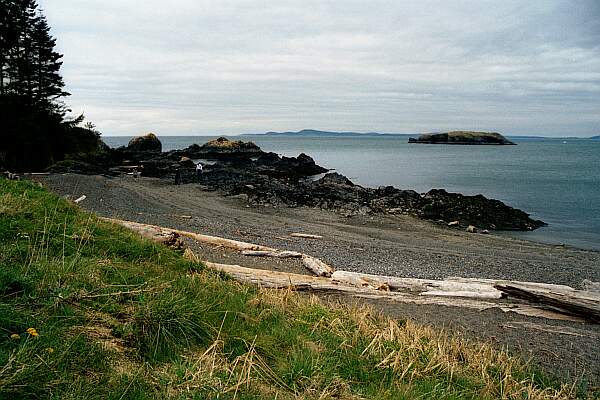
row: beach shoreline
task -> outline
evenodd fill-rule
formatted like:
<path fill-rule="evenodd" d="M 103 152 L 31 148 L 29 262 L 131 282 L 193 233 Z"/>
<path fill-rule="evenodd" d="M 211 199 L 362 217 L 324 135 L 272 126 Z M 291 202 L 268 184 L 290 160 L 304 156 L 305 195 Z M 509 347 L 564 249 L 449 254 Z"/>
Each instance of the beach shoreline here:
<path fill-rule="evenodd" d="M 168 179 L 94 176 L 68 174 L 53 174 L 34 178 L 56 193 L 73 199 L 86 195 L 80 206 L 102 216 L 135 221 L 250 242 L 285 250 L 297 251 L 315 256 L 338 269 L 383 275 L 435 279 L 442 279 L 452 276 L 504 279 L 564 284 L 580 289 L 583 280 L 600 281 L 600 252 L 532 242 L 496 235 L 474 234 L 455 230 L 410 216 L 360 215 L 348 217 L 322 209 L 251 206 L 242 199 L 204 190 L 197 184 L 175 185 Z M 600 331 L 600 325 L 531 318 L 494 309 L 478 311 L 455 307 L 401 304 L 384 301 L 370 301 L 376 308 L 395 318 L 410 319 L 490 343 L 528 358 L 553 375 L 570 379 L 584 378 L 600 385 L 600 351 L 597 347 Z M 248 267 L 307 274 L 299 261 L 249 257 L 217 247 L 194 244 L 193 249 L 201 259 L 219 263 L 242 265 Z M 322 239 L 306 239 L 289 236 L 298 232 L 320 235 Z M 351 303 L 359 300 L 345 298 Z M 557 328 L 564 333 L 551 332 Z"/>
<path fill-rule="evenodd" d="M 349 216 L 317 208 L 249 205 L 242 196 L 224 196 L 218 192 L 206 191 L 198 184 L 174 185 L 170 179 L 144 178 L 134 179 L 128 175 L 112 178 L 70 174 L 52 174 L 38 178 L 52 190 L 61 195 L 76 198 L 82 195 L 88 196 L 81 206 L 100 215 L 175 228 L 191 230 L 207 234 L 248 241 L 267 246 L 303 252 L 320 257 L 338 269 L 368 273 L 430 279 L 442 279 L 454 276 L 478 278 L 504 279 L 562 284 L 580 288 L 583 280 L 600 281 L 600 252 L 559 245 L 553 245 L 518 239 L 504 235 L 469 233 L 406 215 L 357 215 Z M 302 232 L 324 236 L 322 241 L 299 240 L 289 237 L 292 232 Z"/>

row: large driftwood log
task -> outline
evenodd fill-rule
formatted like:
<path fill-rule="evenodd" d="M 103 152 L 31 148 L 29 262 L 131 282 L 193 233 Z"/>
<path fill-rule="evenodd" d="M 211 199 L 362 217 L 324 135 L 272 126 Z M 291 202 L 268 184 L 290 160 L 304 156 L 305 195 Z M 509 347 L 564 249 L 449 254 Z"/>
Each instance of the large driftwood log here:
<path fill-rule="evenodd" d="M 462 297 L 469 298 L 492 299 L 498 299 L 502 297 L 502 292 L 494 288 L 493 285 L 479 282 L 466 282 L 443 280 L 434 280 L 373 275 L 339 270 L 333 273 L 332 279 L 337 282 L 358 287 L 365 287 L 378 290 L 384 290 L 396 292 L 406 292 L 422 296 Z"/>
<path fill-rule="evenodd" d="M 433 296 L 420 296 L 415 294 L 400 292 L 377 291 L 367 287 L 357 287 L 336 282 L 330 278 L 309 276 L 290 273 L 253 269 L 240 266 L 206 262 L 203 263 L 210 268 L 227 273 L 239 282 L 257 285 L 264 288 L 281 289 L 290 289 L 298 291 L 310 291 L 319 293 L 341 294 L 363 299 L 422 305 L 430 305 L 466 308 L 481 311 L 494 308 L 507 312 L 513 312 L 522 315 L 560 320 L 583 321 L 580 318 L 566 315 L 539 307 L 526 304 L 514 304 L 482 299 L 464 298 L 448 298 Z"/>
<path fill-rule="evenodd" d="M 534 288 L 517 283 L 501 284 L 495 285 L 495 287 L 510 296 L 528 301 L 534 304 L 542 304 L 547 307 L 551 307 L 563 313 L 578 316 L 592 322 L 600 323 L 600 296 L 594 293 L 575 290 L 565 291 L 551 291 L 538 288 Z"/>
<path fill-rule="evenodd" d="M 151 225 L 144 224 L 128 221 L 106 218 L 101 218 L 101 219 L 118 224 L 138 233 L 142 236 L 161 244 L 180 249 L 184 247 L 184 243 L 181 239 L 179 234 L 173 230 Z"/>
<path fill-rule="evenodd" d="M 285 258 L 302 258 L 303 265 L 316 276 L 325 276 L 329 277 L 333 272 L 333 268 L 317 258 L 301 253 L 289 251 L 283 251 L 273 248 L 235 240 L 174 229 L 166 228 L 158 226 L 110 218 L 102 218 L 103 220 L 116 223 L 138 232 L 144 236 L 157 241 L 161 242 L 160 238 L 166 235 L 175 235 L 189 238 L 201 243 L 205 243 L 216 246 L 220 246 L 242 252 L 242 254 L 250 256 L 274 257 Z"/>

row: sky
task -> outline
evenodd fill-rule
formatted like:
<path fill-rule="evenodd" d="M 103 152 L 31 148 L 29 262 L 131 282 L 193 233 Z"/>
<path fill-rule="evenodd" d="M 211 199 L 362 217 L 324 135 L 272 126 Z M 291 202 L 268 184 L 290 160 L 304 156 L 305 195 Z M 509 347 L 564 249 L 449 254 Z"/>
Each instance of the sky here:
<path fill-rule="evenodd" d="M 66 101 L 75 114 L 83 112 L 104 135 L 135 135 L 151 131 L 161 135 L 207 135 L 291 131 L 307 128 L 337 131 L 416 133 L 455 130 L 495 131 L 510 135 L 573 136 L 600 135 L 600 1 L 596 0 L 472 0 L 364 1 L 166 0 L 39 0 L 63 55 L 62 74 L 71 95 Z"/>

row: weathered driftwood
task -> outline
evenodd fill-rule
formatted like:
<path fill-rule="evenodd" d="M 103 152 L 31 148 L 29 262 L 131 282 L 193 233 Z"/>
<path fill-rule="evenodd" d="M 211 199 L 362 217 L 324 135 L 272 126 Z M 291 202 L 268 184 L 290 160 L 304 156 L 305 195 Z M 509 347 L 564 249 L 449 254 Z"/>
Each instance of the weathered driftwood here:
<path fill-rule="evenodd" d="M 528 301 L 534 304 L 543 304 L 544 306 L 553 308 L 563 313 L 578 316 L 592 322 L 600 323 L 600 296 L 592 292 L 586 292 L 573 289 L 566 291 L 552 291 L 539 288 L 534 288 L 516 283 L 500 284 L 494 286 L 510 296 Z"/>
<path fill-rule="evenodd" d="M 77 204 L 85 200 L 88 197 L 85 195 L 83 195 L 73 201 Z"/>
<path fill-rule="evenodd" d="M 227 248 L 239 251 L 248 256 L 257 256 L 286 258 L 290 257 L 295 258 L 302 258 L 303 265 L 310 271 L 317 276 L 330 276 L 333 272 L 333 268 L 317 258 L 297 252 L 283 251 L 269 247 L 230 239 L 196 233 L 129 221 L 109 218 L 101 218 L 107 221 L 116 223 L 138 232 L 144 236 L 157 241 L 163 242 L 161 238 L 166 235 L 173 234 L 184 237 L 187 237 L 199 242 Z"/>
<path fill-rule="evenodd" d="M 422 296 L 460 297 L 469 298 L 492 299 L 498 299 L 502 297 L 502 292 L 494 288 L 491 284 L 487 284 L 478 282 L 466 282 L 443 280 L 435 280 L 372 275 L 338 270 L 333 273 L 332 278 L 333 280 L 341 283 L 358 287 L 367 287 L 372 289 L 399 292 L 406 292 Z"/>
<path fill-rule="evenodd" d="M 511 283 L 533 288 L 537 288 L 556 291 L 572 291 L 576 289 L 566 285 L 535 282 L 515 281 L 496 279 L 473 278 L 455 277 L 450 277 L 445 280 L 460 282 L 488 284 L 492 286 L 502 284 L 507 284 Z"/>
<path fill-rule="evenodd" d="M 12 173 L 8 171 L 4 171 L 2 174 L 6 179 L 11 180 L 20 180 L 20 176 L 18 174 Z"/>
<path fill-rule="evenodd" d="M 310 234 L 300 233 L 291 233 L 290 236 L 295 237 L 301 238 L 316 239 L 322 239 L 323 237 L 319 235 Z"/>
<path fill-rule="evenodd" d="M 261 251 L 247 250 L 243 250 L 241 253 L 246 256 L 268 257 L 283 258 L 302 258 L 302 253 L 291 251 Z"/>
<path fill-rule="evenodd" d="M 334 271 L 332 267 L 326 264 L 320 260 L 314 257 L 307 255 L 302 255 L 302 262 L 305 267 L 312 272 L 317 276 L 324 277 L 331 277 Z"/>
<path fill-rule="evenodd" d="M 183 248 L 184 244 L 178 233 L 172 230 L 150 225 L 133 222 L 107 218 L 101 218 L 104 220 L 116 223 L 134 231 L 147 238 L 159 243 L 164 244 L 170 247 L 179 248 Z"/>
<path fill-rule="evenodd" d="M 593 333 L 589 331 L 572 328 L 573 327 L 558 326 L 546 324 L 541 324 L 525 321 L 513 321 L 509 323 L 502 324 L 501 327 L 505 328 L 520 329 L 527 329 L 558 334 L 573 336 L 577 336 L 581 337 L 593 335 Z"/>
<path fill-rule="evenodd" d="M 588 279 L 584 279 L 582 282 L 582 286 L 585 291 L 593 292 L 596 293 L 600 294 L 600 282 L 595 282 Z"/>
<path fill-rule="evenodd" d="M 421 296 L 414 294 L 402 292 L 378 291 L 368 287 L 358 287 L 339 283 L 330 278 L 309 276 L 305 275 L 248 268 L 237 265 L 230 265 L 203 261 L 207 267 L 227 273 L 237 281 L 257 285 L 264 288 L 285 289 L 347 295 L 365 299 L 422 305 L 431 305 L 466 308 L 481 311 L 494 308 L 507 312 L 512 312 L 523 315 L 562 320 L 581 321 L 580 318 L 562 314 L 536 306 L 525 304 L 514 304 L 482 299 L 464 298 L 447 298 L 435 296 Z"/>

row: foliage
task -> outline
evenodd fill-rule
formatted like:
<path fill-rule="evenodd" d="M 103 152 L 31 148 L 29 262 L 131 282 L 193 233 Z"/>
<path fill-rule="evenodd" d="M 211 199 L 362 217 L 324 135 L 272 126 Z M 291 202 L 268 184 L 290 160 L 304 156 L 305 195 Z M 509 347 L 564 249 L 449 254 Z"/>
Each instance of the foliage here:
<path fill-rule="evenodd" d="M 64 115 L 68 111 L 61 99 L 69 95 L 64 89 L 64 81 L 59 72 L 63 56 L 55 50 L 56 40 L 50 35 L 50 28 L 35 0 L 0 0 L 0 167 L 18 171 L 29 170 L 39 170 L 61 159 L 70 152 L 70 146 L 81 147 L 86 145 L 86 152 L 98 147 L 98 133 L 88 127 L 74 131 L 72 125 L 63 124 Z M 89 147 L 90 137 L 94 140 L 93 146 Z"/>

